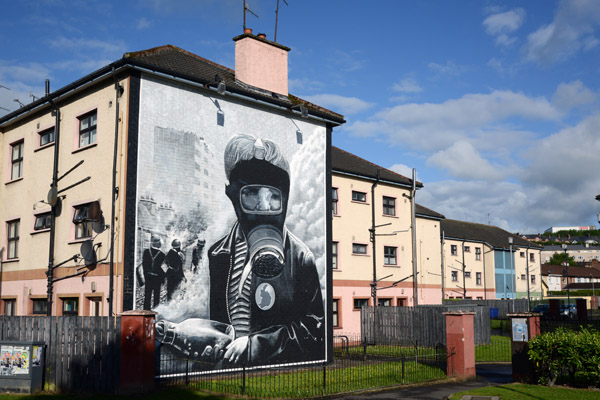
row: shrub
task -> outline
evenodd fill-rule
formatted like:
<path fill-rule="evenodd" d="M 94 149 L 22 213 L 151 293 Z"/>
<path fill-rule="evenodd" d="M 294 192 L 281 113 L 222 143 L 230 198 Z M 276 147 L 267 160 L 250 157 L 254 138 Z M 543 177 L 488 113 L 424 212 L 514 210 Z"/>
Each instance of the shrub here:
<path fill-rule="evenodd" d="M 535 367 L 539 383 L 553 385 L 559 379 L 568 377 L 572 385 L 596 386 L 600 384 L 600 332 L 584 328 L 577 332 L 560 327 L 552 332 L 545 333 L 536 337 L 529 342 L 529 357 Z"/>

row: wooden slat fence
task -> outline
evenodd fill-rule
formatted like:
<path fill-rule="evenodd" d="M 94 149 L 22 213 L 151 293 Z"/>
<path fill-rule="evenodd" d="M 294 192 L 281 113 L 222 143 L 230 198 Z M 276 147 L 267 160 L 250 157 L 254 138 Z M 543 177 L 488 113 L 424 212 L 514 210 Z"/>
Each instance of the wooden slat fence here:
<path fill-rule="evenodd" d="M 120 318 L 67 316 L 59 317 L 25 316 L 0 317 L 0 340 L 44 341 L 46 345 L 46 353 L 44 383 L 44 390 L 67 392 L 95 392 L 114 393 L 118 388 L 120 368 Z"/>
<path fill-rule="evenodd" d="M 498 318 L 503 319 L 508 319 L 507 314 L 512 313 L 517 313 L 528 312 L 528 304 L 526 299 L 517 299 L 513 300 L 501 299 L 477 300 L 471 300 L 443 300 L 443 305 L 466 305 L 473 304 L 498 309 Z"/>
<path fill-rule="evenodd" d="M 475 312 L 474 318 L 475 344 L 489 344 L 491 331 L 490 326 L 489 308 L 484 306 L 470 305 L 455 306 L 451 305 L 424 305 L 415 307 L 363 307 L 361 311 L 361 333 L 368 343 L 391 344 L 397 344 L 409 346 L 436 346 L 440 344 L 445 345 L 446 341 L 446 328 L 444 312 L 453 311 L 468 311 Z"/>

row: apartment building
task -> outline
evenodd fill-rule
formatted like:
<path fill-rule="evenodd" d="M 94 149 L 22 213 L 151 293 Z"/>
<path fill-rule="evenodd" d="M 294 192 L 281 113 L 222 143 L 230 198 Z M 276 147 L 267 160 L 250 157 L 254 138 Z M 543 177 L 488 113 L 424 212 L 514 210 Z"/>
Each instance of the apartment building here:
<path fill-rule="evenodd" d="M 501 298 L 541 298 L 541 246 L 536 246 L 521 238 L 495 226 L 448 219 L 443 219 L 441 223 L 443 241 L 444 277 L 444 298 L 488 299 Z"/>
<path fill-rule="evenodd" d="M 332 146 L 332 196 L 333 230 L 332 234 L 333 274 L 333 326 L 338 330 L 351 333 L 360 333 L 360 310 L 363 305 L 373 305 L 376 297 L 378 306 L 414 306 L 415 300 L 419 304 L 441 304 L 441 267 L 440 222 L 444 216 L 415 203 L 416 229 L 416 253 L 413 253 L 412 226 L 411 222 L 412 180 L 338 148 Z M 413 269 L 416 265 L 417 271 L 417 296 L 414 295 L 414 280 Z M 414 182 L 417 189 L 422 187 L 422 183 Z M 413 265 L 413 254 L 417 256 Z"/>
<path fill-rule="evenodd" d="M 173 320 L 189 317 L 208 318 L 211 301 L 209 259 L 218 252 L 210 247 L 229 234 L 237 236 L 238 211 L 258 215 L 282 215 L 286 226 L 275 229 L 280 247 L 287 249 L 290 239 L 305 244 L 314 258 L 315 281 L 325 308 L 331 298 L 330 251 L 327 244 L 331 229 L 331 183 L 328 169 L 332 128 L 344 123 L 343 116 L 290 95 L 287 86 L 287 54 L 290 49 L 247 30 L 234 39 L 236 48 L 236 71 L 170 45 L 132 53 L 56 91 L 48 90 L 46 96 L 0 118 L 0 151 L 6 161 L 0 165 L 0 175 L 5 182 L 0 187 L 0 313 L 15 315 L 50 314 L 55 315 L 109 315 L 132 309 L 150 308 Z M 251 160 L 261 160 L 284 171 L 290 182 L 280 188 L 264 182 L 274 177 L 266 173 L 261 188 L 250 185 L 244 194 L 242 207 L 234 208 L 242 199 L 226 192 L 237 157 L 228 153 L 233 141 L 254 141 Z M 263 288 L 273 303 L 264 305 L 271 311 L 289 299 Z M 172 251 L 182 260 L 174 264 L 155 262 L 158 252 L 166 259 Z M 147 272 L 144 256 L 152 253 L 152 275 Z"/>

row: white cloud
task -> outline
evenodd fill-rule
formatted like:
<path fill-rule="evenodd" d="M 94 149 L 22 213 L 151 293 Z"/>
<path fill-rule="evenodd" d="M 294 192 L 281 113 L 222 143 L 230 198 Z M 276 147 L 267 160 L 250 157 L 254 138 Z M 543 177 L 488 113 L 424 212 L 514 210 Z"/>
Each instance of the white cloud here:
<path fill-rule="evenodd" d="M 401 80 L 400 83 L 395 83 L 392 88 L 395 91 L 403 93 L 417 93 L 423 90 L 418 84 L 415 79 L 408 77 Z"/>
<path fill-rule="evenodd" d="M 397 163 L 388 168 L 390 170 L 406 177 L 412 177 L 412 168 L 406 165 L 399 163 Z M 418 176 L 417 179 L 418 181 Z"/>
<path fill-rule="evenodd" d="M 309 101 L 331 109 L 345 115 L 349 115 L 364 111 L 365 110 L 372 107 L 374 104 L 362 100 L 355 97 L 346 97 L 334 94 L 317 94 L 319 95 L 307 96 L 302 97 Z"/>
<path fill-rule="evenodd" d="M 515 31 L 521 27 L 525 19 L 526 11 L 520 7 L 506 12 L 498 13 L 488 16 L 483 22 L 487 33 L 491 35 L 496 35 L 510 33 Z"/>
<path fill-rule="evenodd" d="M 514 134 L 522 130 L 511 127 L 506 120 L 523 119 L 558 121 L 562 114 L 545 97 L 529 97 L 523 94 L 510 91 L 494 91 L 488 94 L 467 94 L 460 98 L 448 100 L 442 103 L 404 104 L 381 110 L 366 120 L 359 120 L 345 128 L 359 137 L 382 135 L 392 143 L 423 151 L 438 151 L 448 147 L 460 140 L 476 140 L 480 142 L 477 147 L 486 146 L 491 149 L 498 147 L 500 143 L 507 146 L 519 146 L 513 139 L 524 140 Z M 509 135 L 497 135 L 507 131 Z"/>
<path fill-rule="evenodd" d="M 51 47 L 63 50 L 73 50 L 79 52 L 84 52 L 89 53 L 93 50 L 99 51 L 103 54 L 115 54 L 122 55 L 125 50 L 125 45 L 120 41 L 115 41 L 111 42 L 94 39 L 76 38 L 68 38 L 61 36 L 54 39 L 50 40 Z"/>
<path fill-rule="evenodd" d="M 500 182 L 484 179 L 467 181 L 457 180 L 449 180 L 434 182 L 426 182 L 423 190 L 419 191 L 419 202 L 450 218 L 482 223 L 487 223 L 489 212 L 491 223 L 513 232 L 537 233 L 551 225 L 587 225 L 596 223 L 593 217 L 597 211 L 597 203 L 594 198 L 600 186 L 600 176 L 594 166 L 598 165 L 597 156 L 600 152 L 600 115 L 593 115 L 573 126 L 529 144 L 521 156 L 525 163 L 517 169 L 503 171 L 503 178 Z"/>
<path fill-rule="evenodd" d="M 143 17 L 139 19 L 138 18 L 136 28 L 139 30 L 143 30 L 149 28 L 151 25 L 150 21 L 144 17 Z"/>
<path fill-rule="evenodd" d="M 428 64 L 428 68 L 432 71 L 438 74 L 444 74 L 453 76 L 457 76 L 467 71 L 469 67 L 458 65 L 451 61 L 447 61 L 445 64 L 441 64 L 432 62 Z"/>
<path fill-rule="evenodd" d="M 497 37 L 495 41 L 496 45 L 507 47 L 512 45 L 517 41 L 516 37 L 509 35 L 521 27 L 524 22 L 526 13 L 524 9 L 519 8 L 508 11 L 494 14 L 487 17 L 483 22 L 487 34 Z"/>
<path fill-rule="evenodd" d="M 5 83 L 13 81 L 20 81 L 28 83 L 39 83 L 43 84 L 44 80 L 49 77 L 50 71 L 46 66 L 38 63 L 25 63 L 18 65 L 13 65 L 7 62 L 0 60 L 0 81 L 2 81 L 4 86 L 9 86 Z"/>
<path fill-rule="evenodd" d="M 463 179 L 484 180 L 498 180 L 502 178 L 501 169 L 497 166 L 493 166 L 490 162 L 483 158 L 477 149 L 470 143 L 466 141 L 458 141 L 448 148 L 439 151 L 428 158 L 427 165 L 433 165 L 449 173 L 454 176 Z"/>
<path fill-rule="evenodd" d="M 553 21 L 549 24 L 541 27 L 527 37 L 527 41 L 522 50 L 527 61 L 535 62 L 541 64 L 549 64 L 570 58 L 581 50 L 588 50 L 597 46 L 598 40 L 594 35 L 600 23 L 600 3 L 596 0 L 562 0 L 559 5 Z"/>
<path fill-rule="evenodd" d="M 561 83 L 552 97 L 552 101 L 558 109 L 567 110 L 577 106 L 594 102 L 597 96 L 591 90 L 584 86 L 582 82 L 578 80 L 568 83 Z"/>

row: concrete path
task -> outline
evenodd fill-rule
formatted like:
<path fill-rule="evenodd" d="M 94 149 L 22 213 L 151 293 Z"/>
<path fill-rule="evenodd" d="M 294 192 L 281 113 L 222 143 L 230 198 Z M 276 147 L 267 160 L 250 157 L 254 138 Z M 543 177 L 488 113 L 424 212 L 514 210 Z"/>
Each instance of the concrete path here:
<path fill-rule="evenodd" d="M 489 386 L 494 386 L 512 382 L 512 369 L 511 364 L 491 364 L 487 365 L 477 365 L 477 379 L 466 382 L 454 382 L 420 386 L 404 387 L 387 391 L 372 393 L 349 395 L 337 397 L 338 399 L 367 400 L 393 400 L 397 399 L 410 400 L 442 400 L 454 393 L 477 388 Z"/>

